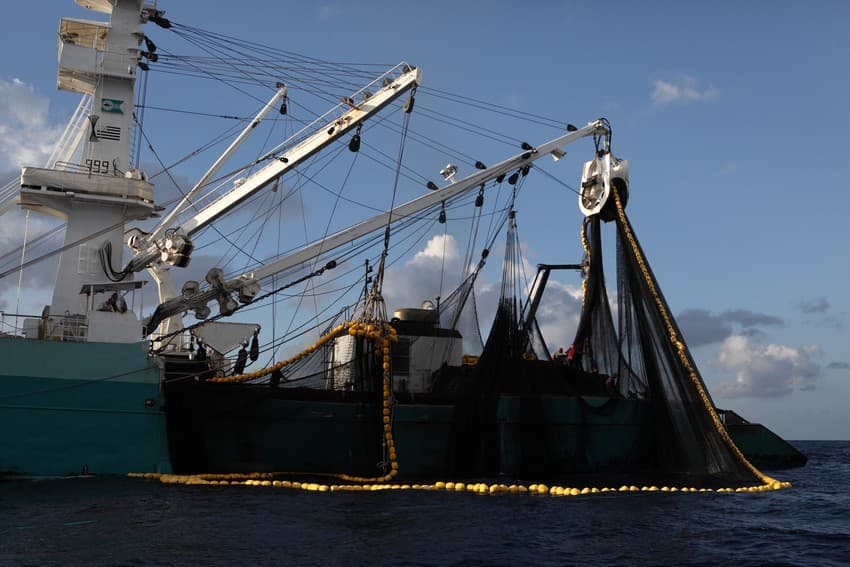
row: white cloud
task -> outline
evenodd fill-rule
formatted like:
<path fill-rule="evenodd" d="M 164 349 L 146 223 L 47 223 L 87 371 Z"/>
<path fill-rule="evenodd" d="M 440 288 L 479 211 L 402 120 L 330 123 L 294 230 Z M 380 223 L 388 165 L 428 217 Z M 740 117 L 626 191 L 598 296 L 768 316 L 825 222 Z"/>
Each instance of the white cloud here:
<path fill-rule="evenodd" d="M 443 301 L 457 284 L 463 266 L 456 239 L 451 235 L 438 235 L 431 238 L 422 249 L 401 266 L 393 266 L 387 270 L 383 293 L 390 311 L 403 307 L 418 307 L 424 299 L 433 300 L 441 291 L 441 278 Z M 581 310 L 581 286 L 566 284 L 550 279 L 541 301 L 537 314 L 538 323 L 550 349 L 569 345 L 573 340 Z M 475 288 L 475 308 L 481 327 L 482 339 L 486 340 L 490 324 L 494 316 L 501 288 L 500 282 L 489 282 L 479 275 Z M 458 329 L 466 339 L 465 347 L 468 352 L 477 352 L 475 323 L 468 308 L 459 320 Z M 529 285 L 537 269 L 524 257 L 522 268 L 529 277 Z M 491 251 L 490 262 L 502 261 L 499 254 Z M 526 299 L 529 289 L 519 289 L 519 293 Z"/>
<path fill-rule="evenodd" d="M 33 86 L 15 78 L 11 80 L 0 79 L 0 171 L 9 171 L 9 177 L 2 177 L 1 183 L 18 177 L 21 166 L 43 166 L 53 150 L 55 144 L 64 129 L 64 124 L 54 125 L 49 123 L 49 99 L 36 91 Z M 18 263 L 21 256 L 5 256 L 6 252 L 14 252 L 22 245 L 25 231 L 31 244 L 37 236 L 52 229 L 60 223 L 56 219 L 36 214 L 29 217 L 29 226 L 25 229 L 25 214 L 19 209 L 11 209 L 4 214 L 0 223 L 0 251 L 5 259 L 0 264 L 4 272 Z M 23 292 L 20 310 L 26 313 L 39 313 L 45 302 L 45 297 L 49 298 L 54 282 L 57 258 L 53 257 L 26 269 L 23 275 Z M 0 308 L 17 309 L 17 293 L 18 276 L 16 272 L 0 280 Z M 28 246 L 26 260 L 37 257 L 55 246 L 58 238 L 53 238 L 39 246 Z"/>
<path fill-rule="evenodd" d="M 442 282 L 442 294 L 447 295 L 449 290 L 456 285 L 461 268 L 456 239 L 451 235 L 436 235 L 429 240 L 424 249 L 418 252 L 402 266 L 392 266 L 386 272 L 383 294 L 387 301 L 387 305 L 390 310 L 407 307 L 418 307 L 424 299 L 434 300 L 441 292 L 441 280 Z"/>
<path fill-rule="evenodd" d="M 0 80 L 0 117 L 27 126 L 37 126 L 45 123 L 49 103 L 47 98 L 36 94 L 33 87 L 14 77 L 11 81 Z"/>
<path fill-rule="evenodd" d="M 735 372 L 736 380 L 720 383 L 715 393 L 722 398 L 757 397 L 773 398 L 787 396 L 795 390 L 812 390 L 822 371 L 821 366 L 811 358 L 821 351 L 817 346 L 808 346 L 797 348 L 785 345 L 754 343 L 746 336 L 734 335 L 724 340 L 717 357 L 717 362 L 721 368 Z"/>
<path fill-rule="evenodd" d="M 44 96 L 37 93 L 33 87 L 16 78 L 9 81 L 0 79 L 0 168 L 19 167 L 26 165 L 43 165 L 51 153 L 56 140 L 64 129 L 63 125 L 54 126 L 48 123 L 49 100 Z"/>
<path fill-rule="evenodd" d="M 537 315 L 537 321 L 551 351 L 561 347 L 568 347 L 573 341 L 581 312 L 582 290 L 580 285 L 572 285 L 550 280 L 544 293 Z"/>
<path fill-rule="evenodd" d="M 449 261 L 454 262 L 459 259 L 456 239 L 451 235 L 436 235 L 429 240 L 424 250 L 417 252 L 412 261 L 415 264 L 427 264 L 435 259 L 440 260 L 444 257 Z"/>
<path fill-rule="evenodd" d="M 682 104 L 704 102 L 716 100 L 719 96 L 719 91 L 713 84 L 701 89 L 696 79 L 689 76 L 683 76 L 679 78 L 671 81 L 666 81 L 657 79 L 652 81 L 653 89 L 651 96 L 651 100 L 655 105 L 662 106 L 678 103 Z"/>
<path fill-rule="evenodd" d="M 25 228 L 26 222 L 25 212 L 13 209 L 4 214 L 0 223 L 0 272 L 4 273 L 19 265 L 21 258 L 20 251 L 24 233 L 27 232 L 30 243 L 26 251 L 25 261 L 39 257 L 57 246 L 62 236 L 61 232 L 39 244 L 33 245 L 33 239 L 52 230 L 60 222 L 52 217 L 45 217 L 37 215 L 30 215 L 29 226 Z M 40 313 L 45 303 L 44 297 L 48 297 L 47 304 L 54 284 L 58 257 L 54 256 L 27 268 L 23 271 L 20 312 L 29 314 Z M 18 272 L 16 271 L 0 279 L 0 310 L 17 311 L 18 305 L 17 289 L 19 280 Z"/>

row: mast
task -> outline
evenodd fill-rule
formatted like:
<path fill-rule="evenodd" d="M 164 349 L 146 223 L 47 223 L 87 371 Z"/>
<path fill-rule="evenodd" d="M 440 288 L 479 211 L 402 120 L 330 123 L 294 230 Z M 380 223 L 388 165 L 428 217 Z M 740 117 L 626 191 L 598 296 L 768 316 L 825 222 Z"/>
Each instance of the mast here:
<path fill-rule="evenodd" d="M 125 221 L 149 218 L 154 211 L 153 186 L 144 179 L 144 175 L 132 168 L 130 153 L 135 82 L 141 53 L 140 44 L 143 38 L 140 27 L 151 15 L 160 16 L 159 12 L 143 6 L 143 0 L 76 0 L 82 7 L 112 15 L 109 22 L 64 18 L 60 21 L 58 54 L 59 66 L 57 85 L 59 89 L 90 95 L 93 101 L 87 116 L 87 136 L 80 163 L 72 170 L 61 171 L 28 167 L 21 170 L 21 207 L 67 220 L 68 224 L 50 310 L 54 315 L 82 313 L 85 309 L 80 294 L 83 287 L 109 282 L 100 251 L 111 246 L 113 265 L 121 265 Z"/>

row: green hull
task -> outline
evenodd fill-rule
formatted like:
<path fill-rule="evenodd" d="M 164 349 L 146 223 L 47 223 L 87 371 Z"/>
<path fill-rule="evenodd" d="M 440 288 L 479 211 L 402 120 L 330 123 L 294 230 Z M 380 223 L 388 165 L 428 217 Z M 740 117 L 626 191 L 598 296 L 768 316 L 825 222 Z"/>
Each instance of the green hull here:
<path fill-rule="evenodd" d="M 381 434 L 377 405 L 365 396 L 347 397 L 334 392 L 294 392 L 290 390 L 271 390 L 267 387 L 231 386 L 175 382 L 166 390 L 170 448 L 175 471 L 179 473 L 272 471 L 300 473 L 343 473 L 371 476 L 378 475 L 377 464 L 382 455 Z M 394 416 L 394 436 L 400 459 L 405 463 L 403 473 L 410 476 L 427 477 L 442 475 L 446 472 L 447 441 L 450 437 L 454 407 L 446 404 L 404 404 L 396 406 Z"/>
<path fill-rule="evenodd" d="M 206 471 L 282 471 L 308 473 L 345 473 L 377 476 L 381 449 L 373 404 L 309 402 L 290 400 L 273 404 L 271 416 L 261 410 L 252 418 L 213 419 L 208 424 L 206 442 Z M 403 475 L 414 477 L 432 477 L 446 474 L 446 453 L 453 408 L 449 406 L 399 406 L 396 411 L 395 436 L 400 461 L 404 463 Z"/>
<path fill-rule="evenodd" d="M 379 476 L 377 464 L 381 459 L 381 426 L 375 403 L 361 395 L 345 399 L 345 393 L 312 393 L 247 386 L 227 386 L 195 383 L 169 391 L 168 402 L 173 463 L 177 472 L 250 472 L 339 473 Z M 494 445 L 498 456 L 486 473 L 516 476 L 565 474 L 578 472 L 630 470 L 644 466 L 647 444 L 651 442 L 649 426 L 649 403 L 639 400 L 553 396 L 536 397 L 532 408 L 518 396 L 501 395 L 496 404 Z M 456 404 L 448 400 L 406 401 L 393 406 L 393 435 L 399 461 L 399 478 L 446 478 L 464 474 L 464 463 L 475 453 L 489 450 L 478 431 L 459 422 Z M 529 410 L 538 417 L 535 421 L 525 417 Z"/>
<path fill-rule="evenodd" d="M 516 476 L 564 474 L 582 472 L 637 470 L 645 465 L 652 440 L 650 403 L 640 400 L 593 397 L 541 396 L 526 398 L 502 395 L 499 400 L 498 413 L 500 448 L 500 469 L 502 473 Z"/>
<path fill-rule="evenodd" d="M 524 396 L 502 394 L 496 400 L 490 437 L 472 421 L 465 421 L 454 400 L 419 397 L 398 402 L 393 408 L 393 435 L 399 463 L 399 479 L 453 478 L 499 475 L 527 478 L 541 478 L 580 473 L 625 473 L 651 468 L 655 434 L 651 403 L 644 400 L 556 395 Z M 209 384 L 190 381 L 167 390 L 172 461 L 177 473 L 243 472 L 340 473 L 379 477 L 378 462 L 382 460 L 382 429 L 373 394 L 276 389 L 265 386 Z M 730 434 L 756 466 L 768 468 L 799 466 L 806 461 L 765 462 L 764 456 L 776 455 L 779 446 L 753 442 L 752 432 L 730 427 Z M 761 426 L 756 426 L 782 444 L 786 443 Z M 486 464 L 474 470 L 467 466 L 469 462 Z"/>
<path fill-rule="evenodd" d="M 4 432 L 0 442 L 0 475 L 57 476 L 87 472 L 93 474 L 125 474 L 129 472 L 169 472 L 165 417 L 162 407 L 158 368 L 146 353 L 147 343 L 82 343 L 5 338 L 0 341 L 0 360 L 4 361 L 0 374 L 0 429 Z"/>
<path fill-rule="evenodd" d="M 738 447 L 751 463 L 758 468 L 770 470 L 786 469 L 804 466 L 807 461 L 807 457 L 793 446 L 762 425 L 754 423 L 747 423 L 743 424 L 726 424 L 727 430 Z"/>

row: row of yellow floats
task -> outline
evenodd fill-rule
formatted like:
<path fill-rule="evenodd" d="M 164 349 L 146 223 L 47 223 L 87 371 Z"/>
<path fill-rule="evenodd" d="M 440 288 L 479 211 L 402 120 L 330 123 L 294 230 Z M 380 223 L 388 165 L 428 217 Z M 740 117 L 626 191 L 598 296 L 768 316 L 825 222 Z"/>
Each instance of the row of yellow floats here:
<path fill-rule="evenodd" d="M 281 480 L 274 477 L 285 475 L 294 476 L 289 473 L 224 474 L 180 475 L 153 473 L 130 473 L 128 477 L 155 480 L 165 484 L 270 487 L 316 492 L 368 492 L 400 490 L 462 492 L 481 494 L 522 494 L 560 496 L 574 496 L 609 493 L 638 492 L 702 493 L 707 492 L 722 493 L 763 492 L 788 488 L 792 484 L 771 479 L 765 475 L 760 475 L 767 483 L 757 486 L 725 488 L 668 487 L 623 485 L 619 487 L 572 487 L 537 483 L 528 485 L 520 484 L 447 482 L 439 481 L 429 484 L 405 484 L 389 482 L 398 474 L 399 467 L 392 433 L 391 370 L 391 356 L 390 343 L 399 341 L 395 329 L 389 324 L 351 321 L 338 326 L 299 354 L 258 371 L 234 376 L 212 378 L 216 382 L 241 382 L 257 379 L 296 362 L 307 356 L 328 342 L 345 333 L 373 341 L 380 349 L 383 374 L 383 432 L 390 466 L 386 474 L 376 477 L 362 477 L 344 474 L 317 475 L 338 478 L 353 484 L 330 484 Z"/>
<path fill-rule="evenodd" d="M 313 344 L 297 354 L 291 357 L 257 371 L 231 376 L 221 376 L 210 378 L 210 382 L 233 383 L 255 380 L 291 365 L 310 355 L 330 341 L 344 334 L 360 337 L 364 337 L 379 344 L 382 349 L 385 378 L 388 377 L 390 361 L 389 354 L 389 343 L 398 341 L 397 332 L 391 325 L 384 323 L 371 323 L 352 321 L 337 326 Z"/>
<path fill-rule="evenodd" d="M 233 474 L 211 475 L 176 475 L 153 473 L 130 473 L 130 477 L 156 480 L 166 484 L 228 486 L 244 486 L 281 488 L 314 492 L 352 492 L 403 491 L 430 491 L 463 492 L 482 494 L 520 494 L 562 496 L 576 496 L 594 494 L 634 492 L 701 493 L 752 493 L 779 490 L 790 487 L 791 483 L 776 481 L 770 485 L 729 488 L 710 488 L 624 485 L 617 487 L 573 487 L 538 483 L 527 485 L 521 484 L 445 482 L 441 481 L 428 484 L 407 484 L 378 482 L 359 484 L 328 484 L 274 479 L 275 474 L 261 473 L 253 475 Z"/>
<path fill-rule="evenodd" d="M 294 356 L 257 371 L 238 375 L 213 378 L 209 381 L 230 383 L 243 382 L 257 379 L 282 369 L 308 356 L 327 343 L 341 335 L 347 334 L 372 341 L 380 350 L 382 374 L 382 418 L 383 432 L 389 466 L 388 473 L 377 477 L 364 477 L 341 474 L 331 475 L 346 481 L 364 483 L 387 482 L 396 476 L 398 472 L 397 455 L 392 434 L 391 352 L 390 344 L 398 341 L 397 330 L 389 324 L 381 322 L 351 321 L 337 326 L 309 347 Z"/>

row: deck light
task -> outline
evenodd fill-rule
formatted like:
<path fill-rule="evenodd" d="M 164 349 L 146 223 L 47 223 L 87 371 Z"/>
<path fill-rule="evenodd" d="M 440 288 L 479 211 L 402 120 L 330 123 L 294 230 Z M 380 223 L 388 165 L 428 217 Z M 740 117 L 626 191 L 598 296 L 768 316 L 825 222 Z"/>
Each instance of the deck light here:
<path fill-rule="evenodd" d="M 457 165 L 450 163 L 440 171 L 440 175 L 447 181 L 453 183 L 455 180 L 455 176 L 457 172 Z"/>

